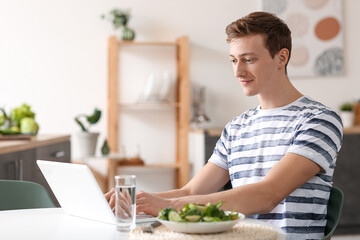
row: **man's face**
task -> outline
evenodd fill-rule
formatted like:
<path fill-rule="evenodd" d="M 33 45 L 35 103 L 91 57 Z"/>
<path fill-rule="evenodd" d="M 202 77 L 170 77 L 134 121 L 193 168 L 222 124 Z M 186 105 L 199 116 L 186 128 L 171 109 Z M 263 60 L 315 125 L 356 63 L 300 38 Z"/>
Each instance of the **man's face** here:
<path fill-rule="evenodd" d="M 235 39 L 230 42 L 230 60 L 231 60 L 235 76 L 243 87 L 243 90 L 246 96 L 252 96 L 263 93 L 266 94 L 270 92 L 276 86 L 276 78 L 278 78 L 277 71 L 278 67 L 277 62 L 278 56 L 276 55 L 272 58 L 267 48 L 265 48 L 264 37 L 259 34 L 252 35 Z"/>

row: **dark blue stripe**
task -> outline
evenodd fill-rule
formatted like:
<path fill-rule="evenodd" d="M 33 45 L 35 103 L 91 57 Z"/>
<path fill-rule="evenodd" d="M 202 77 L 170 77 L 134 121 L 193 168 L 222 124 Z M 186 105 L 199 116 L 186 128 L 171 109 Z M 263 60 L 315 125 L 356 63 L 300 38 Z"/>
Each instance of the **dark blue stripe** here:
<path fill-rule="evenodd" d="M 323 105 L 322 104 L 321 108 L 320 108 L 316 106 L 308 106 L 310 105 L 305 106 L 301 106 L 301 107 L 293 105 L 285 109 L 285 110 L 294 111 L 301 111 L 301 112 L 305 110 L 317 110 L 321 113 L 314 114 L 316 113 L 311 113 L 307 111 L 306 113 L 310 114 L 312 115 L 305 115 L 303 116 L 311 117 L 316 115 L 323 114 L 334 117 L 336 119 L 340 122 L 341 122 L 341 119 L 337 113 L 331 110 L 330 110 Z"/>
<path fill-rule="evenodd" d="M 305 131 L 301 131 L 297 132 L 297 136 L 299 134 L 304 134 L 310 136 L 317 137 L 315 138 L 320 139 L 329 145 L 334 151 L 335 152 L 337 152 L 337 149 L 338 147 L 334 141 L 327 135 L 322 132 L 319 131 L 314 129 L 309 129 Z"/>
<path fill-rule="evenodd" d="M 322 220 L 326 220 L 326 214 L 305 213 L 295 212 L 286 212 L 284 213 L 274 213 L 262 214 L 258 214 L 254 216 L 255 219 L 264 220 L 276 220 L 289 219 L 308 220 L 315 220 L 319 221 Z"/>
<path fill-rule="evenodd" d="M 311 104 L 323 107 L 325 107 L 322 103 L 312 100 L 307 97 L 303 97 L 300 101 L 300 102 L 308 104 Z"/>
<path fill-rule="evenodd" d="M 333 164 L 333 159 L 331 155 L 321 147 L 315 143 L 304 140 L 295 140 L 293 144 L 293 145 L 304 146 L 309 148 L 315 151 L 323 156 L 329 164 Z"/>
<path fill-rule="evenodd" d="M 290 127 L 280 127 L 278 128 L 264 128 L 255 130 L 251 132 L 244 132 L 239 135 L 231 136 L 229 138 L 230 141 L 253 137 L 258 136 L 269 134 L 289 133 L 293 133 L 295 129 L 296 128 Z"/>
<path fill-rule="evenodd" d="M 230 177 L 231 181 L 235 179 L 245 178 L 257 176 L 262 177 L 266 175 L 267 173 L 271 168 L 257 168 L 255 169 L 243 171 L 240 171 L 230 174 Z"/>
<path fill-rule="evenodd" d="M 326 108 L 320 108 L 316 106 L 308 106 L 310 105 L 304 106 L 299 106 L 293 105 L 283 110 L 292 111 L 301 111 L 301 112 L 305 110 L 313 110 L 315 109 L 321 111 L 319 112 L 323 112 Z"/>
<path fill-rule="evenodd" d="M 229 167 L 236 166 L 242 164 L 252 164 L 262 162 L 278 161 L 285 155 L 257 155 L 259 156 L 247 157 L 242 157 L 233 159 L 229 164 Z"/>
<path fill-rule="evenodd" d="M 324 181 L 327 182 L 332 183 L 332 176 L 321 174 L 316 174 L 316 176 L 320 178 Z"/>
<path fill-rule="evenodd" d="M 269 147 L 286 146 L 290 146 L 292 139 L 281 139 L 277 140 L 270 140 L 272 141 L 267 140 L 259 142 L 246 145 L 240 145 L 232 148 L 231 151 L 232 153 L 236 152 L 249 151 L 249 150 L 265 148 Z"/>
<path fill-rule="evenodd" d="M 304 227 L 296 226 L 288 226 L 286 227 L 282 227 L 283 230 L 287 233 L 297 233 L 301 234 L 312 233 L 324 233 L 325 231 L 325 226 L 308 226 Z"/>
<path fill-rule="evenodd" d="M 300 188 L 300 189 L 313 190 L 318 190 L 326 192 L 330 192 L 331 188 L 331 186 L 326 186 L 321 184 L 311 183 L 307 183 L 303 184 Z"/>
<path fill-rule="evenodd" d="M 228 135 L 229 136 L 226 128 L 224 128 L 221 135 L 223 137 L 226 139 L 228 139 Z"/>
<path fill-rule="evenodd" d="M 297 203 L 308 204 L 314 204 L 323 205 L 327 205 L 328 201 L 327 199 L 315 197 L 305 197 L 293 196 L 289 196 L 285 198 L 285 202 Z"/>
<path fill-rule="evenodd" d="M 315 125 L 319 124 L 327 128 L 333 132 L 338 138 L 339 140 L 339 142 L 341 142 L 343 134 L 342 133 L 337 126 L 336 127 L 333 123 L 323 119 L 314 118 L 308 121 L 309 124 L 315 124 Z M 340 122 L 341 124 L 341 119 Z"/>

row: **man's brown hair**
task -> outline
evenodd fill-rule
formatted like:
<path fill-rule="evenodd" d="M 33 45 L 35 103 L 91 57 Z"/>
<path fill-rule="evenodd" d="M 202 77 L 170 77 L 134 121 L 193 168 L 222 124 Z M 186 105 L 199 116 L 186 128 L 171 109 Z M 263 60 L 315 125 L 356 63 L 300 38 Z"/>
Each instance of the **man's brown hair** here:
<path fill-rule="evenodd" d="M 289 59 L 290 59 L 292 43 L 291 42 L 291 32 L 287 25 L 279 18 L 275 15 L 267 12 L 253 12 L 244 17 L 237 20 L 233 22 L 226 27 L 227 41 L 228 43 L 235 39 L 250 35 L 257 34 L 261 34 L 264 36 L 265 46 L 269 51 L 272 58 L 282 49 L 285 48 L 289 50 Z M 287 64 L 286 63 L 285 70 L 286 71 Z"/>

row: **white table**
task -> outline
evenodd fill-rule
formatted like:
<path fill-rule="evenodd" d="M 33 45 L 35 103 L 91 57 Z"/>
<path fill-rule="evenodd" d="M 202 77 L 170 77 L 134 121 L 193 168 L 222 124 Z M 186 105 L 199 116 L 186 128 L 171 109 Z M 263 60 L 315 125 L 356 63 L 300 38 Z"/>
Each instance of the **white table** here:
<path fill-rule="evenodd" d="M 67 215 L 63 212 L 61 208 L 48 208 L 44 209 L 13 210 L 9 211 L 0 211 L 0 240 L 20 240 L 24 239 L 29 240 L 77 240 L 81 239 L 92 240 L 117 240 L 128 239 L 128 235 L 129 234 L 117 231 L 115 225 L 103 223 Z M 284 231 L 277 229 L 279 233 L 279 240 L 285 239 Z M 264 224 L 263 222 L 251 219 L 245 219 L 244 221 L 260 224 Z"/>
<path fill-rule="evenodd" d="M 127 233 L 118 232 L 115 225 L 103 223 L 71 216 L 64 214 L 61 208 L 49 208 L 45 209 L 14 210 L 10 211 L 0 211 L 0 240 L 16 240 L 20 239 L 33 240 L 77 240 L 81 239 L 92 240 L 103 240 L 128 239 Z"/>

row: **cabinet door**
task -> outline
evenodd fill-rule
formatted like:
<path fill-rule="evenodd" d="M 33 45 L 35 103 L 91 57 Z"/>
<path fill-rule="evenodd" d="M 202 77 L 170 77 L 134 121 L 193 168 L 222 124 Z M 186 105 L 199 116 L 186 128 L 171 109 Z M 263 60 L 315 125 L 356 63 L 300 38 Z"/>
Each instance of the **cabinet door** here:
<path fill-rule="evenodd" d="M 35 150 L 31 149 L 33 150 L 29 150 L 11 153 L 5 154 L 0 155 L 0 179 L 21 180 L 27 180 L 27 171 L 31 168 L 31 164 L 28 162 L 33 160 L 35 157 Z"/>
<path fill-rule="evenodd" d="M 38 159 L 42 160 L 46 160 L 62 162 L 70 162 L 70 142 L 66 141 L 68 142 L 63 142 L 55 144 L 45 146 L 37 148 L 36 152 L 37 158 Z"/>
<path fill-rule="evenodd" d="M 338 227 L 335 233 L 360 233 L 360 189 L 358 185 L 360 181 L 359 168 L 360 170 L 360 134 L 346 134 L 343 139 L 343 143 L 337 159 L 337 163 L 335 168 L 333 181 L 334 185 L 343 191 L 344 195 L 344 202 L 340 219 Z"/>

